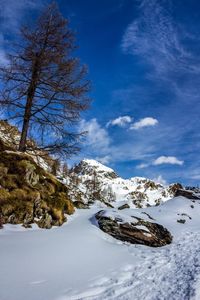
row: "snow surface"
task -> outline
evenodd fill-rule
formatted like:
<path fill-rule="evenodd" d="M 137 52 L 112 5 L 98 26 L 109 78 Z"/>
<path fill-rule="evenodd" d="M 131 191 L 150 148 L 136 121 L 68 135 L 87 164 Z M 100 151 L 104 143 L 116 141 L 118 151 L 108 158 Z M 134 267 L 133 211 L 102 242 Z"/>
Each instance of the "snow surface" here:
<path fill-rule="evenodd" d="M 153 222 L 144 211 L 157 222 L 165 226 L 174 236 L 172 244 L 161 248 L 152 248 L 140 245 L 132 245 L 118 241 L 104 233 L 98 227 L 93 215 L 101 209 L 97 206 L 85 210 L 77 210 L 65 225 L 51 230 L 24 230 L 20 230 L 19 226 L 6 226 L 0 233 L 0 300 L 7 300 L 103 300 L 107 299 L 128 300 L 182 300 L 191 299 L 198 300 L 200 295 L 200 236 L 199 232 L 200 220 L 200 202 L 179 197 L 169 200 L 160 206 L 143 209 L 126 209 L 121 212 L 114 209 L 107 209 L 106 213 L 111 215 L 116 213 L 128 219 L 132 216 L 138 216 Z M 185 224 L 177 223 L 178 219 L 185 219 Z"/>

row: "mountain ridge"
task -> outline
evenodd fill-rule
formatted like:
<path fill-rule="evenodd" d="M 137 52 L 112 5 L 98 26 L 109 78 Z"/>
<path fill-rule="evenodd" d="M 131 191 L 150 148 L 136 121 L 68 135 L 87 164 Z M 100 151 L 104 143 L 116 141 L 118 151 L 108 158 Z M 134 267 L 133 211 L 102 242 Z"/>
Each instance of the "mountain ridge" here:
<path fill-rule="evenodd" d="M 159 204 L 172 198 L 178 188 L 182 188 L 181 184 L 177 183 L 165 186 L 150 179 L 138 176 L 127 179 L 122 178 L 112 169 L 93 159 L 84 159 L 69 171 L 69 185 L 72 185 L 71 196 L 75 198 L 78 196 L 79 200 L 86 204 L 91 204 L 96 201 L 106 202 L 117 207 L 126 204 L 130 207 L 135 208 L 140 208 Z"/>

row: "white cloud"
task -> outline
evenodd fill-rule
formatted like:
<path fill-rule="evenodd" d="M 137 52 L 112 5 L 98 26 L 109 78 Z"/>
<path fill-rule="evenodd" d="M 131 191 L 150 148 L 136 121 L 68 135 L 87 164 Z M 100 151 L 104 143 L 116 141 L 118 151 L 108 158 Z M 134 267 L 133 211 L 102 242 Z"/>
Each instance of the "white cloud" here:
<path fill-rule="evenodd" d="M 133 123 L 130 127 L 131 130 L 137 130 L 144 127 L 155 126 L 157 123 L 158 125 L 158 120 L 154 118 L 150 117 L 145 117 L 147 118 L 144 118 L 137 122 Z"/>
<path fill-rule="evenodd" d="M 164 186 L 168 185 L 167 184 L 167 181 L 161 176 L 163 175 L 158 175 L 157 177 L 153 179 L 154 182 L 162 184 Z"/>
<path fill-rule="evenodd" d="M 153 165 L 169 164 L 178 165 L 183 165 L 184 161 L 180 160 L 173 156 L 161 156 L 159 157 L 153 161 Z"/>
<path fill-rule="evenodd" d="M 155 166 L 165 164 L 179 165 L 183 165 L 184 161 L 182 161 L 173 156 L 162 156 L 158 157 L 158 158 L 154 160 L 149 163 L 142 163 L 136 166 L 136 169 L 143 169 L 151 166 Z"/>
<path fill-rule="evenodd" d="M 123 127 L 127 124 L 132 122 L 133 118 L 129 116 L 121 116 L 117 118 L 109 121 L 106 125 L 106 127 L 112 126 L 116 126 Z"/>
<path fill-rule="evenodd" d="M 107 155 L 103 157 L 97 157 L 94 159 L 102 163 L 103 164 L 108 164 L 111 160 L 111 156 L 109 155 Z"/>
<path fill-rule="evenodd" d="M 100 153 L 104 153 L 107 151 L 108 151 L 110 144 L 111 141 L 107 131 L 103 128 L 101 126 L 98 122 L 96 118 L 94 118 L 88 121 L 84 120 L 83 119 L 80 123 L 79 131 L 87 131 L 86 141 L 86 145 L 92 148 L 92 150 L 96 151 Z"/>
<path fill-rule="evenodd" d="M 138 169 L 143 169 L 148 167 L 150 165 L 146 163 L 142 163 L 137 166 L 135 167 Z"/>

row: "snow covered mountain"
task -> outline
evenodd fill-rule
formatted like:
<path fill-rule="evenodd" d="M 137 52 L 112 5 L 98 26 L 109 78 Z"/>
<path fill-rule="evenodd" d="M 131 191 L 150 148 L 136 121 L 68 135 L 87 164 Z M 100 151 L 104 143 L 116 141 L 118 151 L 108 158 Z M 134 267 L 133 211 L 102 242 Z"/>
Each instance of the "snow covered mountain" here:
<path fill-rule="evenodd" d="M 110 206 L 121 208 L 126 207 L 137 208 L 141 208 L 159 204 L 173 197 L 176 189 L 182 186 L 179 184 L 175 184 L 168 186 L 164 186 L 149 179 L 141 177 L 135 177 L 128 179 L 124 179 L 118 176 L 114 170 L 103 165 L 95 160 L 89 159 L 84 159 L 70 171 L 69 177 L 70 195 L 72 200 L 76 201 L 78 200 L 86 204 L 90 204 L 97 200 L 98 200 Z"/>

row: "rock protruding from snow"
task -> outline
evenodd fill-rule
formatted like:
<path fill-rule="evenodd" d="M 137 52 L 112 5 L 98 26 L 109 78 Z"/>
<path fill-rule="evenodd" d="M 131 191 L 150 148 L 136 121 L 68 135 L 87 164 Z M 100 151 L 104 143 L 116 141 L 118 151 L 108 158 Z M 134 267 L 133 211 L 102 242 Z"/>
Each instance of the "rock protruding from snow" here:
<path fill-rule="evenodd" d="M 98 212 L 95 216 L 98 222 L 99 228 L 106 233 L 119 240 L 133 244 L 140 244 L 153 247 L 160 247 L 172 243 L 172 236 L 170 232 L 160 224 L 150 222 L 134 216 L 124 219 L 124 216 L 117 213 L 115 211 L 109 212 L 103 210 Z"/>
<path fill-rule="evenodd" d="M 148 179 L 141 177 L 134 177 L 130 179 L 124 179 L 118 176 L 113 169 L 109 168 L 94 160 L 84 159 L 70 171 L 69 177 L 70 197 L 75 201 L 81 201 L 86 204 L 91 204 L 98 200 L 107 206 L 113 206 L 117 208 L 126 204 L 131 208 L 141 208 L 154 205 L 158 205 L 167 200 L 173 197 L 176 189 L 182 185 L 172 185 L 167 187 Z"/>
<path fill-rule="evenodd" d="M 182 196 L 189 199 L 194 199 L 198 200 L 199 199 L 200 201 L 200 191 L 196 191 L 196 192 L 192 190 L 180 189 L 178 189 L 175 194 L 175 197 Z"/>

